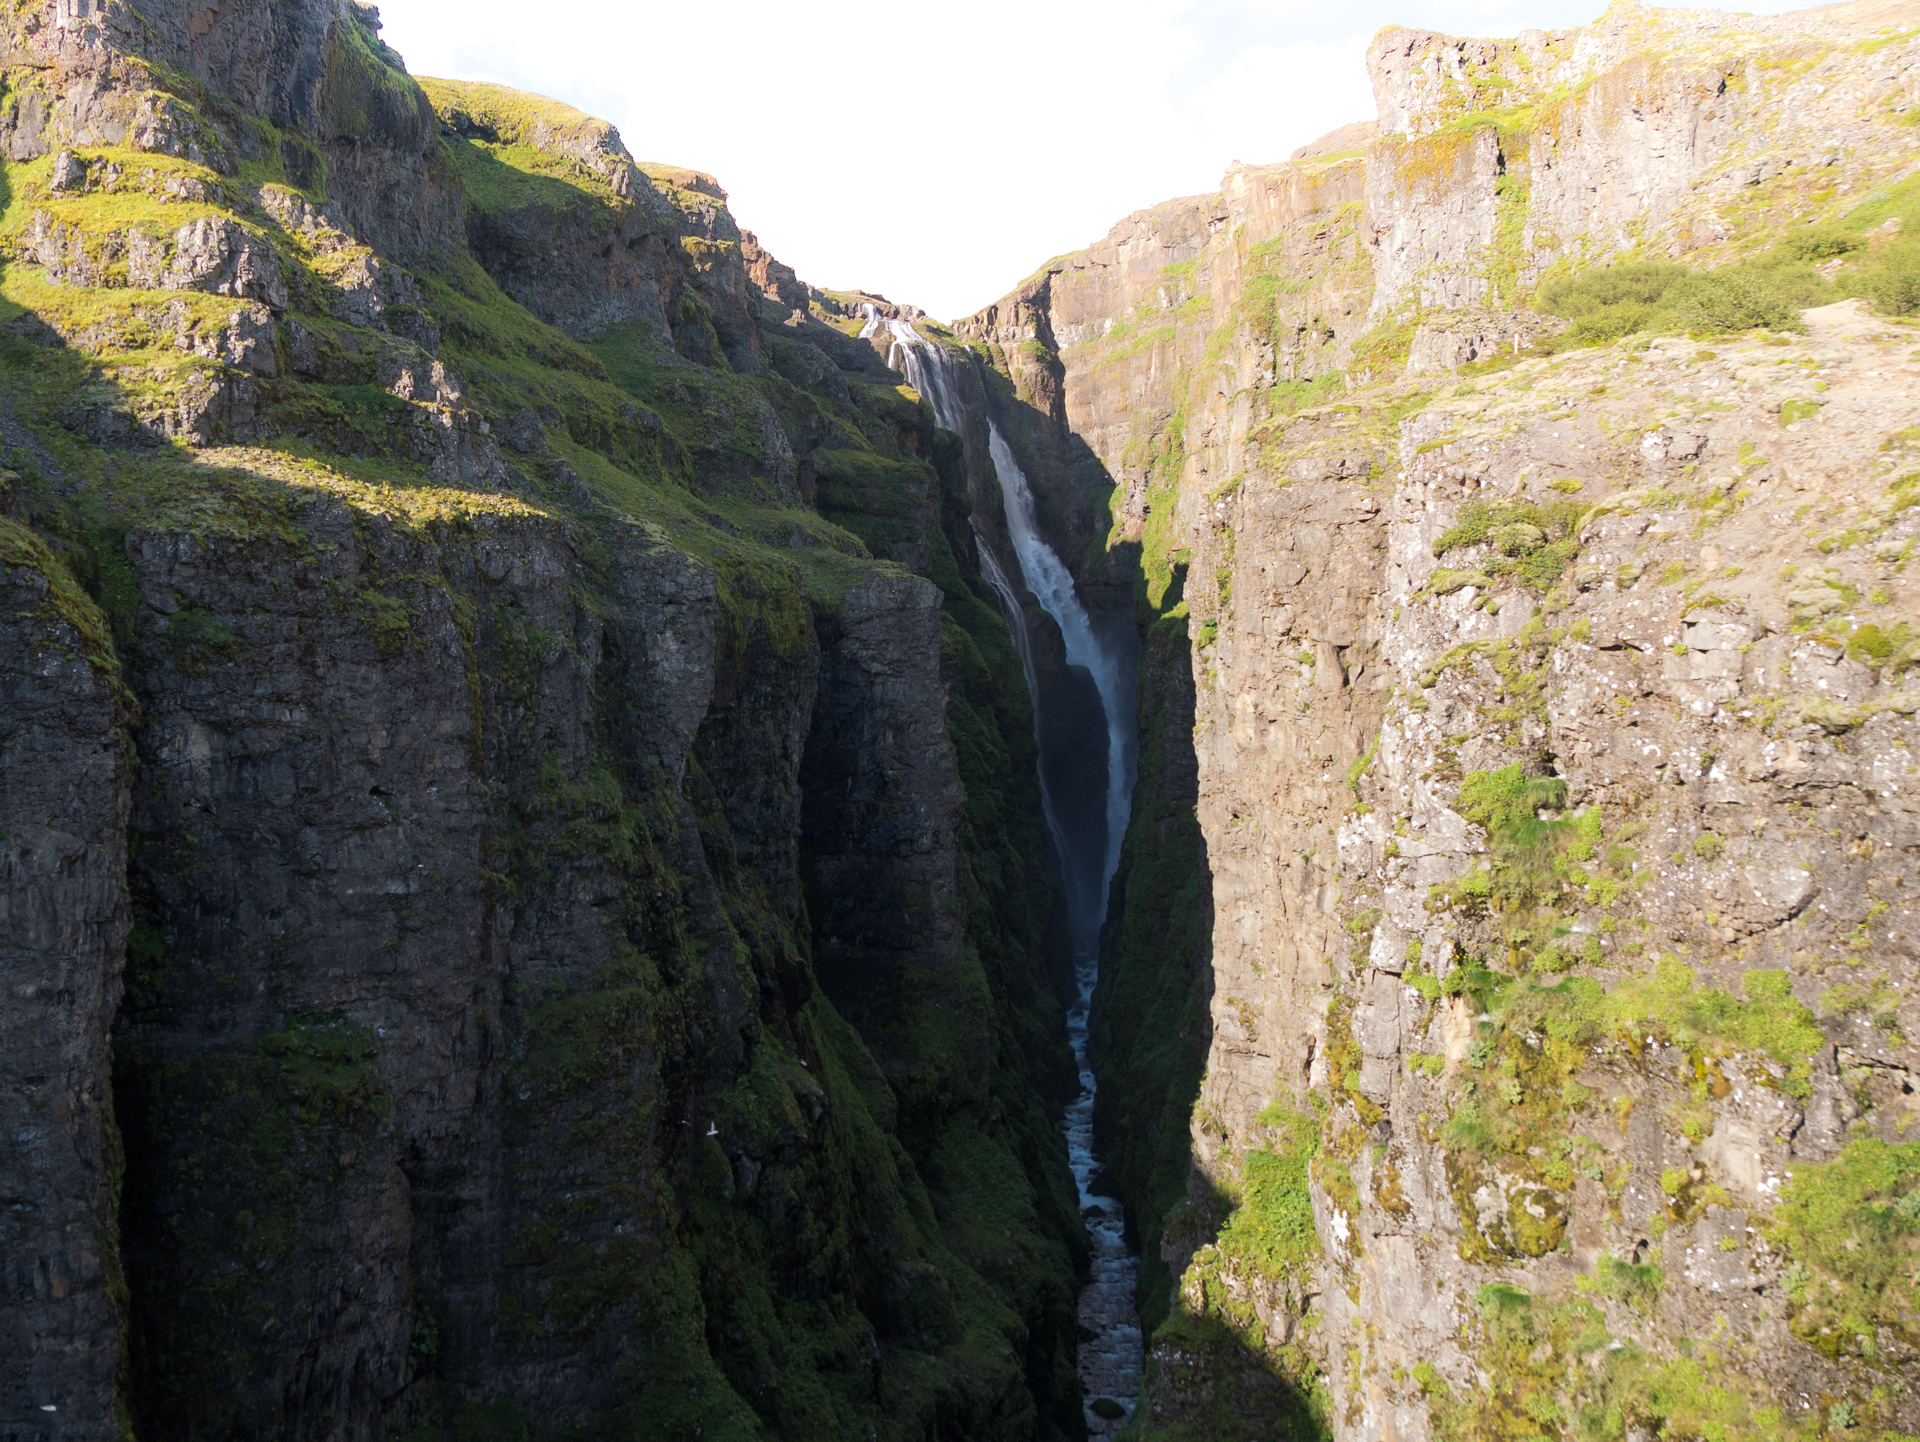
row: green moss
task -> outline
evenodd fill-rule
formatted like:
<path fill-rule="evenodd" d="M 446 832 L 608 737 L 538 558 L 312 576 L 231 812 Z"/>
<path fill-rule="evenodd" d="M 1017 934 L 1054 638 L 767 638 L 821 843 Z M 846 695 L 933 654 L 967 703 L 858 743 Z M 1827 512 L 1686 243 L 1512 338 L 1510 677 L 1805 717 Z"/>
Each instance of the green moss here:
<path fill-rule="evenodd" d="M 1603 1038 L 1630 1038 L 1652 1033 L 1702 1056 L 1738 1051 L 1756 1053 L 1778 1064 L 1784 1073 L 1778 1084 L 1792 1096 L 1809 1096 L 1812 1056 L 1826 1041 L 1812 1013 L 1793 999 L 1786 972 L 1751 970 L 1743 979 L 1748 1001 L 1715 989 L 1698 987 L 1693 971 L 1676 956 L 1663 956 L 1650 972 L 1622 981 L 1610 994 L 1593 981 L 1574 977 L 1545 992 L 1522 983 L 1509 1002 L 1522 1014 L 1538 1017 L 1552 1038 L 1579 1046 Z"/>
<path fill-rule="evenodd" d="M 1476 1314 L 1461 1339 L 1486 1377 L 1486 1385 L 1465 1395 L 1431 1395 L 1436 1437 L 1445 1442 L 1515 1442 L 1557 1435 L 1573 1442 L 1617 1442 L 1629 1424 L 1648 1427 L 1665 1436 L 1713 1438 L 1721 1442 L 1788 1442 L 1814 1435 L 1805 1424 L 1787 1421 L 1770 1397 L 1752 1395 L 1712 1346 L 1696 1346 L 1692 1355 L 1660 1360 L 1611 1335 L 1602 1312 L 1582 1296 L 1557 1302 L 1533 1296 L 1518 1287 L 1494 1283 L 1478 1293 Z"/>
<path fill-rule="evenodd" d="M 356 14 L 347 22 L 334 28 L 327 66 L 321 81 L 321 105 L 337 135 L 362 136 L 412 131 L 424 136 L 431 126 L 432 113 L 424 95 L 406 72 L 397 55 L 381 42 L 367 22 Z"/>
<path fill-rule="evenodd" d="M 1455 549 L 1486 543 L 1492 544 L 1495 554 L 1479 562 L 1479 569 L 1490 575 L 1506 577 L 1535 592 L 1551 590 L 1579 551 L 1578 526 L 1588 508 L 1577 500 L 1565 499 L 1537 503 L 1529 501 L 1468 501 L 1458 521 L 1435 541 L 1432 549 L 1437 558 Z"/>
<path fill-rule="evenodd" d="M 138 709 L 125 683 L 106 617 L 38 535 L 11 518 L 0 514 L 0 565 L 21 568 L 37 575 L 45 587 L 45 599 L 35 615 L 50 627 L 45 640 L 83 658 L 109 687 L 130 716 Z"/>
<path fill-rule="evenodd" d="M 1880 1338 L 1883 1328 L 1907 1348 L 1920 1339 L 1920 1301 L 1912 1276 L 1916 1238 L 1920 1238 L 1920 1144 L 1894 1145 L 1876 1140 L 1851 1141 L 1836 1160 L 1822 1164 L 1796 1163 L 1776 1209 L 1769 1239 L 1785 1248 L 1800 1270 L 1789 1276 L 1791 1329 L 1796 1337 L 1831 1357 L 1851 1356 L 1877 1363 L 1882 1357 Z"/>
<path fill-rule="evenodd" d="M 1312 1164 L 1320 1148 L 1318 1119 L 1273 1106 L 1261 1113 L 1260 1124 L 1271 1138 L 1267 1145 L 1250 1149 L 1242 1157 L 1240 1194 L 1216 1241 L 1222 1255 L 1244 1263 L 1269 1277 L 1285 1276 L 1322 1254 L 1309 1191 Z"/>
<path fill-rule="evenodd" d="M 1377 734 L 1370 748 L 1350 765 L 1345 778 L 1348 789 L 1357 801 L 1361 795 L 1360 784 L 1362 779 L 1373 763 L 1378 754 L 1382 741 Z"/>
<path fill-rule="evenodd" d="M 1526 777 L 1519 762 L 1497 771 L 1472 773 L 1464 780 L 1453 807 L 1465 818 L 1486 828 L 1490 834 L 1509 832 L 1534 820 L 1539 809 L 1557 810 L 1566 803 L 1567 787 L 1565 781 L 1556 777 Z"/>

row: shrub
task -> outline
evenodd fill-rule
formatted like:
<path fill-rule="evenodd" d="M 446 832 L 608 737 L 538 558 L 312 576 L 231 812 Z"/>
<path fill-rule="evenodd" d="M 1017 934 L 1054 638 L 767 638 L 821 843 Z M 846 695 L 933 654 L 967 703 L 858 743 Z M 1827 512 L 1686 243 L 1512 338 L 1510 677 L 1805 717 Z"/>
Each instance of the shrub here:
<path fill-rule="evenodd" d="M 1880 1328 L 1910 1329 L 1913 1319 L 1909 1274 L 1914 1242 L 1920 1239 L 1920 1206 L 1911 1205 L 1920 1194 L 1920 1144 L 1893 1145 L 1869 1138 L 1851 1141 L 1834 1161 L 1820 1164 L 1798 1164 L 1783 1190 L 1769 1239 L 1784 1248 L 1802 1270 L 1789 1325 L 1794 1334 L 1829 1356 L 1854 1354 L 1877 1360 Z"/>
<path fill-rule="evenodd" d="M 1853 275 L 1851 289 L 1867 298 L 1879 313 L 1891 315 L 1909 315 L 1920 311 L 1920 242 L 1889 246 L 1857 267 Z"/>
<path fill-rule="evenodd" d="M 1630 302 L 1606 308 L 1575 320 L 1556 340 L 1556 348 L 1562 350 L 1609 343 L 1648 328 L 1652 325 L 1658 313 L 1655 306 Z"/>
<path fill-rule="evenodd" d="M 1586 507 L 1577 500 L 1554 500 L 1543 503 L 1524 501 L 1484 501 L 1475 499 L 1463 507 L 1459 521 L 1438 538 L 1432 549 L 1437 558 L 1456 548 L 1490 541 L 1499 553 L 1480 564 L 1487 576 L 1507 576 L 1537 591 L 1550 590 L 1579 549 L 1575 528 Z M 1485 578 L 1476 573 L 1450 573 L 1446 578 L 1449 585 L 1457 574 L 1468 574 L 1470 578 L 1459 584 L 1484 584 Z"/>
<path fill-rule="evenodd" d="M 1817 263 L 1858 252 L 1866 248 L 1865 239 L 1856 232 L 1829 224 L 1808 227 L 1790 235 L 1765 252 L 1755 263 L 1764 266 Z"/>
<path fill-rule="evenodd" d="M 1685 266 L 1663 261 L 1619 263 L 1574 274 L 1545 286 L 1534 301 L 1534 309 L 1570 320 L 1571 324 L 1554 342 L 1554 349 L 1563 350 L 1611 342 L 1653 325 L 1659 303 L 1671 287 L 1689 273 Z"/>
<path fill-rule="evenodd" d="M 1798 310 L 1831 299 L 1835 289 L 1812 269 L 1811 262 L 1851 253 L 1862 247 L 1858 236 L 1832 227 L 1815 227 L 1785 240 L 1754 260 L 1704 272 L 1668 261 L 1626 262 L 1573 274 L 1543 288 L 1534 301 L 1535 309 L 1568 319 L 1572 324 L 1552 343 L 1557 351 L 1606 343 L 1643 330 L 1705 332 L 1754 329 L 1805 330 Z"/>
<path fill-rule="evenodd" d="M 1652 307 L 1658 304 L 1671 286 L 1690 273 L 1685 266 L 1669 262 L 1625 262 L 1574 274 L 1545 286 L 1536 298 L 1535 309 L 1575 321 L 1604 314 L 1622 307 Z"/>
<path fill-rule="evenodd" d="M 1666 294 L 1660 306 L 1664 318 L 1676 328 L 1690 332 L 1740 331 L 1763 327 L 1773 331 L 1805 330 L 1799 309 L 1827 298 L 1823 282 L 1811 274 L 1781 267 L 1733 266 L 1717 270 L 1693 273 L 1678 281 Z"/>
<path fill-rule="evenodd" d="M 1557 777 L 1525 777 L 1520 763 L 1516 762 L 1500 770 L 1473 773 L 1465 779 L 1453 807 L 1467 819 L 1485 827 L 1490 834 L 1505 831 L 1534 820 L 1539 809 L 1557 809 L 1565 804 L 1568 789 L 1565 781 Z"/>
<path fill-rule="evenodd" d="M 1597 1261 L 1596 1272 L 1600 1292 L 1607 1296 L 1623 1302 L 1641 1313 L 1650 1313 L 1657 1304 L 1665 1279 L 1663 1269 L 1652 1263 L 1638 1265 L 1612 1256 L 1603 1256 Z"/>

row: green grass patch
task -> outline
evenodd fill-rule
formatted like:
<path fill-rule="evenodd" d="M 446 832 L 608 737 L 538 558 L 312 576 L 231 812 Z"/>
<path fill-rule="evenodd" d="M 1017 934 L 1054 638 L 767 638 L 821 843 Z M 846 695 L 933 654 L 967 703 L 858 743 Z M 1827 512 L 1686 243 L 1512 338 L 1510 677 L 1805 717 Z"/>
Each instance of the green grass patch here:
<path fill-rule="evenodd" d="M 1476 564 L 1488 576 L 1506 577 L 1537 594 L 1552 589 L 1579 551 L 1578 526 L 1588 507 L 1574 499 L 1541 501 L 1476 499 L 1465 503 L 1458 521 L 1434 542 L 1433 553 L 1439 558 L 1456 549 L 1488 543 L 1495 553 Z"/>
<path fill-rule="evenodd" d="M 1822 1164 L 1796 1163 L 1775 1210 L 1770 1240 L 1784 1246 L 1796 1265 L 1786 1277 L 1791 1301 L 1790 1325 L 1795 1336 L 1829 1357 L 1851 1357 L 1873 1362 L 1881 1361 L 1880 1332 L 1884 1328 L 1909 1348 L 1920 1342 L 1920 1143 L 1895 1145 L 1876 1140 L 1851 1141 L 1836 1160 Z"/>

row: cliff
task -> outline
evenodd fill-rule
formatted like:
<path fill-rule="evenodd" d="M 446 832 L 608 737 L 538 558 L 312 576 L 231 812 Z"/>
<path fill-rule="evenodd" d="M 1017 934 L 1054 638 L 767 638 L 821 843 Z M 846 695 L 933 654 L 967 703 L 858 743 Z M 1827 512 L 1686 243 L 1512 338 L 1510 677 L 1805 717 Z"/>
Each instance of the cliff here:
<path fill-rule="evenodd" d="M 58 2 L 10 11 L 6 64 L 0 423 L 7 448 L 0 750 L 5 1156 L 0 1428 L 9 1438 L 1074 1435 L 1074 1293 L 1087 1248 L 1055 1113 L 1072 1091 L 1029 697 L 974 555 L 962 471 L 919 397 L 733 222 L 710 177 L 635 163 L 610 127 L 533 95 L 409 77 L 367 8 L 333 0 L 198 7 Z"/>
<path fill-rule="evenodd" d="M 1139 792 L 1107 923 L 1093 1025 L 1100 1146 L 1139 1237 L 1150 1368 L 1131 1436 L 1396 1438 L 1905 1436 L 1917 1428 L 1915 1065 L 1913 686 L 1913 295 L 1884 277 L 1913 272 L 1920 17 L 1909 5 L 1853 4 L 1764 19 L 1622 5 L 1586 29 L 1488 42 L 1389 29 L 1369 50 L 1380 118 L 1123 222 L 1100 244 L 1058 260 L 955 331 L 1001 378 L 997 412 L 1083 585 L 1131 591 L 1142 644 Z"/>
<path fill-rule="evenodd" d="M 1769 19 L 1616 5 L 1589 28 L 1491 42 L 1389 29 L 1369 49 L 1379 116 L 1144 213 L 950 329 L 876 295 L 814 289 L 735 222 L 714 176 L 636 160 L 604 121 L 501 86 L 412 78 L 361 5 L 37 0 L 10 11 L 0 99 L 0 1082 L 1 1432 L 22 1442 L 267 1436 L 323 1439 L 1329 1437 L 1345 1442 L 1907 1442 L 1920 1432 L 1920 977 L 1916 973 L 1920 303 L 1920 10 L 1869 0 Z M 1061 1134 L 1084 1017 L 1098 1161 Z M 1131 1387 L 1119 1212 L 1137 1246 L 1146 1383 Z M 1138 763 L 1129 825 L 1106 891 L 1115 774 Z M 1137 702 L 1137 735 L 1088 744 Z"/>

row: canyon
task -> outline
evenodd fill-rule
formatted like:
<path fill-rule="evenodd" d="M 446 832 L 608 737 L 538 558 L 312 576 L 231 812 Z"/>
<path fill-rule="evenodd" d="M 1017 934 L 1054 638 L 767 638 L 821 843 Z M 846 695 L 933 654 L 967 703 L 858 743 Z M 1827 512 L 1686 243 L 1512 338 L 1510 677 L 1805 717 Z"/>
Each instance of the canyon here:
<path fill-rule="evenodd" d="M 736 223 L 714 176 L 634 159 L 612 126 L 538 95 L 411 74 L 355 0 L 24 0 L 10 11 L 0 119 L 0 968 L 0 1438 L 642 1439 L 1324 1439 L 1346 1442 L 1907 1442 L 1920 1432 L 1920 682 L 1920 292 L 1920 4 L 1866 0 L 1767 18 L 1617 4 L 1586 28 L 1487 41 L 1390 28 L 1368 50 L 1378 116 L 1143 213 L 950 326 L 880 295 L 814 288 Z"/>

